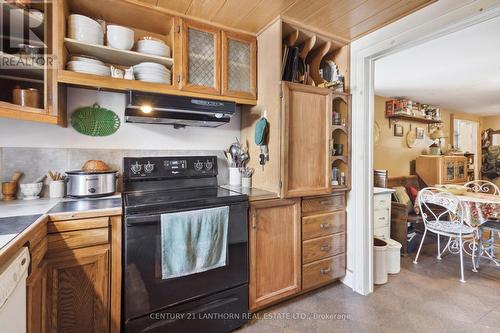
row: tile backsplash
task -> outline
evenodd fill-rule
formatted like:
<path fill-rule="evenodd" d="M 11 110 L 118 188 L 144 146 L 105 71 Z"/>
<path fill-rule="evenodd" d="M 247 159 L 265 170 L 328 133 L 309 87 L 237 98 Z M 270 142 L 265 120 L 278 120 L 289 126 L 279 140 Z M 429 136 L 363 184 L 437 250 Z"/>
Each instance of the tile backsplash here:
<path fill-rule="evenodd" d="M 21 183 L 28 183 L 33 181 L 43 175 L 47 175 L 48 171 L 57 171 L 63 173 L 70 170 L 77 170 L 81 168 L 85 161 L 93 159 L 96 160 L 102 160 L 108 164 L 110 168 L 117 170 L 122 173 L 122 161 L 124 157 L 163 156 L 191 156 L 214 155 L 218 156 L 218 168 L 219 172 L 218 179 L 219 184 L 228 184 L 228 165 L 224 157 L 222 150 L 207 150 L 203 151 L 185 150 L 138 150 L 116 149 L 83 149 L 61 148 L 27 148 L 5 147 L 0 149 L 0 181 L 5 181 L 9 180 L 15 171 L 21 171 L 24 175 L 21 179 Z M 47 196 L 48 186 L 44 186 L 42 196 Z M 117 190 L 121 190 L 121 182 L 119 181 Z M 48 178 L 44 182 L 48 184 Z"/>

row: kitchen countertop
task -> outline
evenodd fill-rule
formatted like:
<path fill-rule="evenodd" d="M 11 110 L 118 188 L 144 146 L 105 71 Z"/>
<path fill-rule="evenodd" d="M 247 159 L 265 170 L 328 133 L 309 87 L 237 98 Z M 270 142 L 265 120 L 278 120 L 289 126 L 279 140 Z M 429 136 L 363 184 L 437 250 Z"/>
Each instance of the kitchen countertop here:
<path fill-rule="evenodd" d="M 258 201 L 262 200 L 275 199 L 279 198 L 278 194 L 276 193 L 256 188 L 247 188 L 239 186 L 229 185 L 221 185 L 221 187 L 227 189 L 231 191 L 236 192 L 243 194 L 247 194 L 249 201 Z"/>
<path fill-rule="evenodd" d="M 110 197 L 87 199 L 74 199 L 70 198 L 58 199 L 41 199 L 26 201 L 18 200 L 5 202 L 5 201 L 0 202 L 0 256 L 8 252 L 10 247 L 19 246 L 18 242 L 26 243 L 27 234 L 37 227 L 41 223 L 46 223 L 49 218 L 67 217 L 68 215 L 85 212 L 92 213 L 121 214 L 122 208 L 121 194 L 118 194 Z"/>

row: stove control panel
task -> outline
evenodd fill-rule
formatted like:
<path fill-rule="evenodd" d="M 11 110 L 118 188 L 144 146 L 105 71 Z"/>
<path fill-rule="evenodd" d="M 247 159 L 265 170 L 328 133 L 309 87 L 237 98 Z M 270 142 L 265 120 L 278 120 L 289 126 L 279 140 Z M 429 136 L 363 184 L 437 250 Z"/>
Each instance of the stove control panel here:
<path fill-rule="evenodd" d="M 217 176 L 217 156 L 187 156 L 185 157 L 152 157 L 130 158 L 124 158 L 124 180 L 146 179 L 183 178 L 193 178 L 212 177 Z"/>

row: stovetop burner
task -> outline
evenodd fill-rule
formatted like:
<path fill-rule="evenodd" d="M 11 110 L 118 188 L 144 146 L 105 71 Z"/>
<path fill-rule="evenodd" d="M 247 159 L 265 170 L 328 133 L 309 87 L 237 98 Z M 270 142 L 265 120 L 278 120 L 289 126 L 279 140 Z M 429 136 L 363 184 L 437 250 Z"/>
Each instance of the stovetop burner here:
<path fill-rule="evenodd" d="M 174 210 L 183 210 L 192 207 L 200 207 L 206 205 L 215 205 L 243 201 L 247 201 L 247 196 L 217 186 L 217 177 L 218 169 L 216 156 L 197 156 L 193 157 L 158 157 L 124 158 L 124 204 L 125 212 L 129 214 L 164 212 Z"/>

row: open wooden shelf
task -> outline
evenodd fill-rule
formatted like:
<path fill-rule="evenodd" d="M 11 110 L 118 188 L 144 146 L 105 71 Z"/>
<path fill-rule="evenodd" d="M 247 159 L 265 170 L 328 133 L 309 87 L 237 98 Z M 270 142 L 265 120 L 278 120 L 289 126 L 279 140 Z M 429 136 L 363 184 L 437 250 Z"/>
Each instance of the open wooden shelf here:
<path fill-rule="evenodd" d="M 141 53 L 134 51 L 130 51 L 117 49 L 106 46 L 86 43 L 69 38 L 64 38 L 64 43 L 70 54 L 75 55 L 85 55 L 92 56 L 106 63 L 128 66 L 136 65 L 142 62 L 152 62 L 164 65 L 170 69 L 174 63 L 172 58 L 163 57 Z"/>
<path fill-rule="evenodd" d="M 427 124 L 441 124 L 442 122 L 441 120 L 427 119 L 428 118 L 419 117 L 403 114 L 394 114 L 396 115 L 387 116 L 385 116 L 391 120 L 403 120 L 407 121 L 416 122 Z"/>
<path fill-rule="evenodd" d="M 0 117 L 22 120 L 39 122 L 51 124 L 58 124 L 58 117 L 47 114 L 46 110 L 37 108 L 26 107 L 6 102 L 0 101 Z"/>
<path fill-rule="evenodd" d="M 239 104 L 256 105 L 256 100 L 230 97 L 226 96 L 202 94 L 179 90 L 170 85 L 133 80 L 129 80 L 117 78 L 107 77 L 89 74 L 79 73 L 66 70 L 60 70 L 58 73 L 58 82 L 77 86 L 88 87 L 96 89 L 97 88 L 114 91 L 127 91 L 131 90 L 174 95 L 195 97 L 198 98 L 223 100 L 235 102 Z"/>
<path fill-rule="evenodd" d="M 341 161 L 345 163 L 348 163 L 348 156 L 337 155 L 333 155 L 332 158 L 332 163 L 336 162 L 337 161 Z"/>
<path fill-rule="evenodd" d="M 340 130 L 347 134 L 349 129 L 348 128 L 347 126 L 337 125 L 332 125 L 332 132 L 337 131 L 335 130 Z"/>

